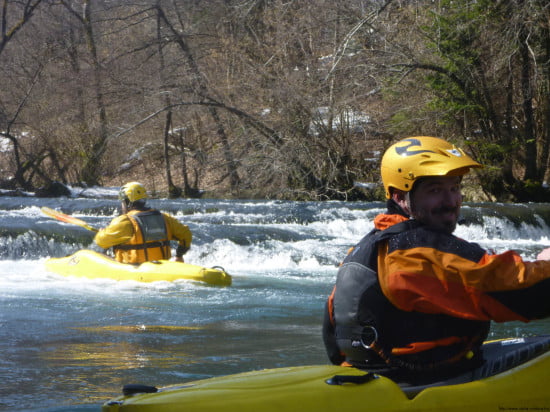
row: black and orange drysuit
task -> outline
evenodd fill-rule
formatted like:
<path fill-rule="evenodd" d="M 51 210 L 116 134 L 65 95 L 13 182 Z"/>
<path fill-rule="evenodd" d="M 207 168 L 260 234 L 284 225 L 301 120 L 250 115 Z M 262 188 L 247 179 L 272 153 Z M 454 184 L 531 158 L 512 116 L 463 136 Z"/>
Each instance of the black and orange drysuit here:
<path fill-rule="evenodd" d="M 123 263 L 137 264 L 149 261 L 164 259 L 170 259 L 171 253 L 170 240 L 177 240 L 179 243 L 176 255 L 180 256 L 189 249 L 192 239 L 192 234 L 188 227 L 169 215 L 160 212 L 154 209 L 145 209 L 143 210 L 132 210 L 112 220 L 108 227 L 100 230 L 96 235 L 94 240 L 101 247 L 105 249 L 113 247 L 116 260 Z"/>
<path fill-rule="evenodd" d="M 500 254 L 490 254 L 475 243 L 470 243 L 450 234 L 432 229 L 408 218 L 393 201 L 388 200 L 388 213 L 379 215 L 375 218 L 375 229 L 361 240 L 350 252 L 339 269 L 335 287 L 328 300 L 323 332 L 323 336 L 328 355 L 333 363 L 367 368 L 385 366 L 415 371 L 465 369 L 480 359 L 479 349 L 488 333 L 491 321 L 526 321 L 550 316 L 550 261 L 525 262 L 517 253 L 510 251 Z"/>

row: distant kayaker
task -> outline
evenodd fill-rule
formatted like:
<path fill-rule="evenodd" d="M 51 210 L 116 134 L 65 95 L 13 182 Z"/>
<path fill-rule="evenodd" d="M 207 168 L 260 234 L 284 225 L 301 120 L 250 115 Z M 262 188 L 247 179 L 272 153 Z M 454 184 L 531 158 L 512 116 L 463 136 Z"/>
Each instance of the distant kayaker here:
<path fill-rule="evenodd" d="M 106 228 L 99 230 L 94 239 L 98 246 L 104 249 L 113 247 L 116 260 L 120 262 L 136 264 L 148 261 L 163 259 L 170 259 L 171 255 L 170 241 L 175 239 L 179 242 L 176 252 L 175 260 L 183 263 L 183 256 L 189 249 L 192 239 L 192 234 L 189 228 L 171 216 L 146 206 L 147 193 L 143 185 L 137 182 L 129 182 L 120 188 L 119 197 L 123 214 L 113 219 Z"/>
<path fill-rule="evenodd" d="M 462 177 L 472 169 L 483 167 L 461 149 L 441 139 L 432 137 L 411 137 L 391 145 L 382 158 L 381 173 L 387 200 L 387 211 L 374 219 L 375 229 L 350 250 L 339 269 L 335 286 L 326 306 L 323 337 L 328 356 L 332 363 L 381 370 L 392 378 L 419 383 L 424 380 L 444 379 L 479 366 L 484 359 L 480 349 L 489 332 L 490 322 L 521 321 L 525 322 L 550 316 L 550 260 L 550 248 L 542 250 L 536 262 L 525 261 L 513 250 L 496 255 L 453 235 L 458 220 L 462 202 L 461 185 Z"/>

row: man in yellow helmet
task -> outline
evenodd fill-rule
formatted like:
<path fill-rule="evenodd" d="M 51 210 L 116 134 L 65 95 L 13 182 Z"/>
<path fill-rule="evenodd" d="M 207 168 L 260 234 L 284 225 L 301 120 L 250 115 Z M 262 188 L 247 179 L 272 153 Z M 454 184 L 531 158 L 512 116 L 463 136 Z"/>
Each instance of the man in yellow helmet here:
<path fill-rule="evenodd" d="M 108 226 L 97 233 L 94 240 L 101 247 L 105 249 L 113 247 L 117 261 L 125 263 L 137 264 L 160 259 L 170 259 L 171 255 L 170 241 L 175 239 L 179 242 L 176 252 L 176 261 L 183 262 L 183 256 L 191 246 L 192 234 L 188 227 L 169 215 L 147 207 L 145 203 L 147 196 L 145 188 L 139 182 L 130 182 L 121 187 L 119 194 L 123 214 L 112 220 Z"/>
<path fill-rule="evenodd" d="M 488 334 L 491 321 L 528 321 L 550 316 L 550 261 L 526 262 L 514 251 L 493 255 L 477 245 L 458 238 L 452 234 L 458 221 L 461 204 L 461 179 L 470 169 L 483 167 L 459 148 L 439 138 L 421 136 L 404 139 L 389 147 L 382 158 L 381 172 L 387 200 L 387 211 L 374 219 L 375 229 L 367 235 L 350 251 L 339 269 L 335 286 L 328 300 L 323 328 L 323 337 L 328 356 L 333 363 L 366 368 L 382 368 L 389 377 L 420 383 L 420 377 L 428 381 L 450 377 L 475 367 L 482 362 L 480 347 Z M 545 249 L 538 258 L 550 257 L 550 249 Z"/>

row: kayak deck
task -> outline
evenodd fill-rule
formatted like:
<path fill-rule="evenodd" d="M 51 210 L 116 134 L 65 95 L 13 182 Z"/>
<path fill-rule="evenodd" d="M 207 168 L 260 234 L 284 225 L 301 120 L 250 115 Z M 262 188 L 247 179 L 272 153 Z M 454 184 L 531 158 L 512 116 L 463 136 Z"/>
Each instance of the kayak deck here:
<path fill-rule="evenodd" d="M 419 387 L 404 387 L 381 375 L 353 368 L 328 365 L 293 367 L 263 370 L 207 379 L 159 389 L 151 386 L 129 385 L 125 387 L 124 395 L 106 402 L 102 407 L 102 412 L 138 412 L 155 411 L 218 412 L 222 410 L 229 412 L 261 412 L 291 411 L 332 412 L 340 410 L 365 412 L 406 411 L 451 411 L 550 410 L 550 394 L 547 390 L 547 383 L 550 378 L 550 337 L 540 337 L 503 340 L 485 344 L 486 363 L 466 377 L 446 382 L 439 382 Z M 470 377 L 477 380 L 467 382 Z"/>
<path fill-rule="evenodd" d="M 186 280 L 198 281 L 217 286 L 229 286 L 232 282 L 232 277 L 219 267 L 209 268 L 191 264 L 166 260 L 153 261 L 135 265 L 121 263 L 108 256 L 91 250 L 80 250 L 72 255 L 60 258 L 50 258 L 45 262 L 46 270 L 65 276 L 83 277 L 92 279 L 101 278 L 107 278 L 117 280 L 131 280 L 143 282 Z"/>

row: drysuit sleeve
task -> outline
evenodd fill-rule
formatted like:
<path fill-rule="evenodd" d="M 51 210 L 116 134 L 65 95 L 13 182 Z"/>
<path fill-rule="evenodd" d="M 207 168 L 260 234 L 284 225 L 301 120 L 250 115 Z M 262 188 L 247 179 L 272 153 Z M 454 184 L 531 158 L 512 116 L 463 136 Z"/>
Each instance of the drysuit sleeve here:
<path fill-rule="evenodd" d="M 100 248 L 107 249 L 114 246 L 128 242 L 133 237 L 134 231 L 133 225 L 129 218 L 124 214 L 113 219 L 107 227 L 99 230 L 94 239 L 95 242 Z"/>
<path fill-rule="evenodd" d="M 188 226 L 183 224 L 173 217 L 167 214 L 163 213 L 165 220 L 167 226 L 170 234 L 170 240 L 177 240 L 179 244 L 178 249 L 176 255 L 180 256 L 186 253 L 189 249 L 191 245 L 192 239 L 192 234 Z"/>
<path fill-rule="evenodd" d="M 378 261 L 380 282 L 383 292 L 394 305 L 403 310 L 430 313 L 441 313 L 461 318 L 484 321 L 491 320 L 499 322 L 519 320 L 524 322 L 550 316 L 550 261 L 525 262 L 516 252 L 510 251 L 494 255 L 483 253 L 480 259 L 474 259 L 455 245 L 442 251 L 443 242 L 438 242 L 439 247 L 416 246 L 405 248 L 388 249 L 388 243 L 380 245 Z M 463 241 L 467 245 L 473 245 Z"/>

